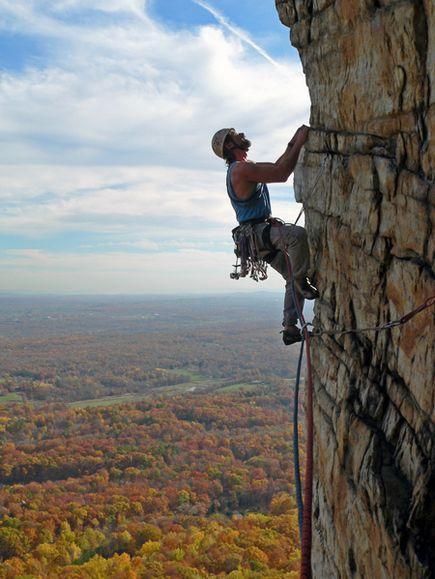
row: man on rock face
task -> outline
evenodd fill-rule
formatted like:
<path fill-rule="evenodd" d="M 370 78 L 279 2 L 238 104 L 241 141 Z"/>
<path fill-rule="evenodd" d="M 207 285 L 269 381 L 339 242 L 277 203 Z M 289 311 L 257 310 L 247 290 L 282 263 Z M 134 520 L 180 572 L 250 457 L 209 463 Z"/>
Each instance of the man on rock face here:
<path fill-rule="evenodd" d="M 251 143 L 243 133 L 238 133 L 232 128 L 221 129 L 213 136 L 212 147 L 215 154 L 226 161 L 228 167 L 227 176 L 227 191 L 239 225 L 252 224 L 258 250 L 267 253 L 271 247 L 276 251 L 270 265 L 282 275 L 286 281 L 286 286 L 283 317 L 283 340 L 286 345 L 301 341 L 301 333 L 297 326 L 298 317 L 296 304 L 294 303 L 291 278 L 284 253 L 289 255 L 297 300 L 302 312 L 304 299 L 315 299 L 319 293 L 307 277 L 309 266 L 309 250 L 306 231 L 303 227 L 285 224 L 271 218 L 271 206 L 267 183 L 286 182 L 296 166 L 300 151 L 308 137 L 308 126 L 302 125 L 296 132 L 282 156 L 274 163 L 249 161 L 247 157 Z M 270 239 L 265 241 L 263 233 L 267 227 Z"/>

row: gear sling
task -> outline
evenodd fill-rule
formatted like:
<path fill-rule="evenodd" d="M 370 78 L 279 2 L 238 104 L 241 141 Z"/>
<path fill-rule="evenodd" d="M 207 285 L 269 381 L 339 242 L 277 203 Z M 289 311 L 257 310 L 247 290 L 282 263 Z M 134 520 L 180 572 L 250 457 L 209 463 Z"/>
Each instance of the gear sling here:
<path fill-rule="evenodd" d="M 262 281 L 267 279 L 267 265 L 271 263 L 279 251 L 272 246 L 270 239 L 270 235 L 271 221 L 264 219 L 254 219 L 241 224 L 232 230 L 232 235 L 235 245 L 234 252 L 236 256 L 236 264 L 233 265 L 234 270 L 230 275 L 231 280 L 249 276 L 256 281 Z M 259 231 L 259 224 L 264 224 L 264 227 Z M 259 237 L 261 241 L 261 247 L 259 244 Z"/>

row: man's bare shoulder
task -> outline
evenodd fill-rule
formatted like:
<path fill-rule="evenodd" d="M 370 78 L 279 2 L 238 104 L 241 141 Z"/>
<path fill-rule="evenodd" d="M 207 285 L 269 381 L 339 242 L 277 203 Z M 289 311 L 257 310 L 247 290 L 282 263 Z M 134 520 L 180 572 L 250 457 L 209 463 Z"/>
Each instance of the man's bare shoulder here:
<path fill-rule="evenodd" d="M 236 162 L 232 170 L 233 175 L 239 175 L 241 176 L 245 174 L 256 164 L 254 161 L 248 160 L 244 160 L 242 161 L 236 161 Z"/>

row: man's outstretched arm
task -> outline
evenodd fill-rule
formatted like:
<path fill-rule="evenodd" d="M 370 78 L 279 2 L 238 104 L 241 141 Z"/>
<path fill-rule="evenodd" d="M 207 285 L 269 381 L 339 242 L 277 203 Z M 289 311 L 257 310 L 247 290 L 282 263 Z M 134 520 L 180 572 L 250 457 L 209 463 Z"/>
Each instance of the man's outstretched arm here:
<path fill-rule="evenodd" d="M 309 128 L 304 125 L 297 130 L 297 131 L 292 139 L 289 143 L 283 155 L 274 163 L 241 163 L 237 165 L 233 174 L 240 181 L 246 181 L 256 183 L 261 182 L 265 183 L 286 182 L 296 166 L 301 149 L 308 137 Z"/>
<path fill-rule="evenodd" d="M 286 153 L 287 149 L 293 147 L 293 146 L 295 143 L 296 137 L 300 131 L 304 126 L 301 126 L 296 132 L 288 144 L 286 151 L 275 161 L 275 163 L 279 163 L 283 158 Z"/>

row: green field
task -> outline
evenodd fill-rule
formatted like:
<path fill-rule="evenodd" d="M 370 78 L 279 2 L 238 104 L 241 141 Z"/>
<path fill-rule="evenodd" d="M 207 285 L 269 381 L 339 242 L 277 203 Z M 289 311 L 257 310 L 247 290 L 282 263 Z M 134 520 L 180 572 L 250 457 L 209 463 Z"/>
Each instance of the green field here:
<path fill-rule="evenodd" d="M 226 386 L 223 387 L 219 389 L 219 392 L 232 392 L 240 390 L 251 391 L 249 390 L 254 390 L 261 386 L 264 386 L 264 384 L 242 383 L 236 383 L 238 384 L 233 384 Z"/>
<path fill-rule="evenodd" d="M 145 393 L 128 393 L 120 395 L 106 396 L 98 398 L 81 400 L 67 403 L 70 408 L 78 408 L 107 406 L 132 403 L 158 396 L 172 396 L 183 393 L 191 393 L 195 391 L 212 391 L 226 393 L 236 392 L 241 390 L 248 391 L 254 390 L 266 384 L 255 382 L 247 383 L 240 383 L 225 385 L 225 381 L 207 378 L 194 370 L 182 369 L 170 369 L 159 368 L 159 370 L 171 372 L 180 376 L 189 378 L 189 382 L 181 382 L 177 384 L 153 388 Z M 22 403 L 23 399 L 21 395 L 16 393 L 10 393 L 0 397 L 0 404 Z M 284 379 L 286 382 L 291 383 L 295 379 Z M 35 400 L 33 404 L 39 404 Z"/>
<path fill-rule="evenodd" d="M 0 396 L 0 404 L 18 403 L 22 403 L 23 399 L 21 395 L 16 393 L 11 393 L 4 395 Z"/>
<path fill-rule="evenodd" d="M 92 407 L 101 406 L 108 406 L 116 404 L 125 404 L 139 401 L 153 397 L 160 396 L 171 396 L 185 392 L 192 392 L 197 389 L 200 382 L 202 387 L 209 387 L 214 385 L 216 381 L 206 379 L 197 372 L 189 370 L 169 370 L 161 368 L 155 368 L 159 370 L 169 371 L 184 377 L 188 377 L 190 381 L 172 385 L 153 388 L 146 393 L 141 394 L 137 393 L 126 394 L 115 396 L 109 396 L 93 399 L 84 400 L 68 403 L 67 405 L 74 408 Z"/>
<path fill-rule="evenodd" d="M 68 403 L 67 402 L 67 406 L 74 408 L 94 407 L 101 406 L 109 406 L 117 404 L 124 404 L 139 401 L 150 397 L 150 395 L 130 394 L 123 394 L 125 395 L 113 396 L 108 396 L 95 399 L 82 400 L 74 402 Z"/>
<path fill-rule="evenodd" d="M 187 377 L 189 378 L 191 382 L 196 382 L 207 379 L 205 377 L 196 371 L 192 370 L 184 369 L 175 369 L 171 370 L 167 370 L 181 376 Z"/>

